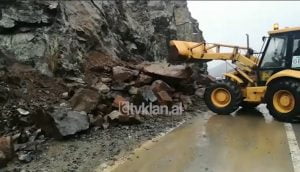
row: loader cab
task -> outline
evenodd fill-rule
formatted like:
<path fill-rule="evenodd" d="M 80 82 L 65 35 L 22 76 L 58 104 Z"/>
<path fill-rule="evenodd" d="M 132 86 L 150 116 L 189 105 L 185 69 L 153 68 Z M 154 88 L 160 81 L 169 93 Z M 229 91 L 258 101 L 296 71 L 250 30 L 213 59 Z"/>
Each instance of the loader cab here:
<path fill-rule="evenodd" d="M 269 37 L 267 41 L 259 63 L 257 71 L 258 85 L 265 85 L 267 80 L 274 74 L 285 69 L 289 69 L 300 70 L 300 28 L 287 28 L 285 29 L 275 30 L 269 32 Z"/>

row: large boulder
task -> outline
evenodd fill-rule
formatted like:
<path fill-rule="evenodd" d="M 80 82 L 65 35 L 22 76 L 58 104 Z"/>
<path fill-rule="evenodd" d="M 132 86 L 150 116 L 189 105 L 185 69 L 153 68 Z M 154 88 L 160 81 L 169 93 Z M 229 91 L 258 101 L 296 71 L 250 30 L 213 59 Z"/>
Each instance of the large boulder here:
<path fill-rule="evenodd" d="M 165 63 L 154 63 L 146 65 L 145 66 L 143 69 L 144 72 L 150 74 L 155 75 L 158 77 L 167 77 L 179 79 L 186 79 L 191 78 L 191 77 L 193 73 L 192 69 L 184 65 L 172 65 Z"/>
<path fill-rule="evenodd" d="M 137 86 L 141 86 L 149 84 L 152 84 L 150 83 L 154 80 L 153 79 L 151 76 L 143 74 L 142 72 L 138 77 L 139 78 L 135 81 L 135 85 Z"/>
<path fill-rule="evenodd" d="M 73 135 L 78 132 L 86 130 L 89 128 L 89 118 L 86 113 L 82 111 L 82 112 L 73 111 L 69 108 L 65 107 L 59 107 L 49 110 L 44 110 L 40 109 L 34 114 L 33 115 L 33 119 L 37 127 L 41 128 L 44 133 L 48 136 L 57 138 L 61 138 L 67 136 Z"/>
<path fill-rule="evenodd" d="M 134 70 L 132 70 L 125 67 L 119 66 L 115 66 L 117 67 L 113 67 L 113 79 L 116 81 L 122 82 L 127 81 L 129 81 L 133 79 L 133 78 L 138 76 L 139 72 L 140 71 Z"/>
<path fill-rule="evenodd" d="M 157 94 L 158 100 L 161 105 L 171 105 L 173 103 L 173 99 L 172 98 L 167 91 L 161 91 L 157 92 Z"/>
<path fill-rule="evenodd" d="M 161 92 L 159 91 L 173 92 L 176 90 L 170 86 L 165 82 L 161 80 L 157 80 L 153 82 L 151 86 L 151 89 L 156 93 Z"/>

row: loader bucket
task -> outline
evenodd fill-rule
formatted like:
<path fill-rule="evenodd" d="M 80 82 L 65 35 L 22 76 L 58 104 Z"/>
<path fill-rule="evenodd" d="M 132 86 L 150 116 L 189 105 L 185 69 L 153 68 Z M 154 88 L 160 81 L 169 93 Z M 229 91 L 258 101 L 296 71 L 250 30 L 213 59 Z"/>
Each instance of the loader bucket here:
<path fill-rule="evenodd" d="M 168 62 L 172 64 L 177 64 L 181 63 L 188 62 L 194 58 L 196 58 L 194 57 L 203 53 L 204 45 L 200 45 L 199 43 L 193 42 L 181 41 L 173 40 L 171 41 L 170 42 L 169 55 L 167 59 Z"/>
<path fill-rule="evenodd" d="M 181 55 L 179 53 L 177 48 L 175 47 L 177 46 L 172 45 L 174 46 L 170 46 L 169 51 L 169 55 L 167 59 L 167 62 L 173 64 L 177 64 L 184 63 L 185 59 L 186 60 L 184 57 L 180 57 Z"/>

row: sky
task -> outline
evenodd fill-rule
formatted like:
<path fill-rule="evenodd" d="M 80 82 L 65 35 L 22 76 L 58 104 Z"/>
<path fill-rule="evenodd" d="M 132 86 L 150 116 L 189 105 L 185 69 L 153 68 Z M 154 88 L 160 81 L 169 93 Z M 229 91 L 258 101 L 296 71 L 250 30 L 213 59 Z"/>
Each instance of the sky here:
<path fill-rule="evenodd" d="M 246 33 L 250 34 L 250 47 L 259 52 L 262 45 L 262 36 L 267 36 L 268 31 L 272 30 L 274 23 L 278 23 L 280 28 L 298 26 L 300 26 L 300 2 L 294 1 L 188 1 L 188 7 L 193 17 L 199 21 L 199 27 L 203 32 L 204 37 L 207 43 L 223 43 L 244 46 L 246 46 Z M 211 67 L 219 63 L 213 62 L 215 63 L 208 65 Z"/>

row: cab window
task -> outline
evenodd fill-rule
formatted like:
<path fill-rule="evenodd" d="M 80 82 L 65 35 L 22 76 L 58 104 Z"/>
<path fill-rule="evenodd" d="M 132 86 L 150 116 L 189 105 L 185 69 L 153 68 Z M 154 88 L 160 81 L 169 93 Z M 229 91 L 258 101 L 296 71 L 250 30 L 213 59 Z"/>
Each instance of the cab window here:
<path fill-rule="evenodd" d="M 298 38 L 296 39 L 294 39 L 293 42 L 293 49 L 292 64 L 292 68 L 300 68 L 300 39 Z"/>
<path fill-rule="evenodd" d="M 271 39 L 270 37 L 269 43 L 264 56 L 263 58 L 262 65 L 261 63 L 262 68 L 280 68 L 285 66 L 285 61 L 287 45 L 287 39 L 283 37 L 272 37 Z"/>

